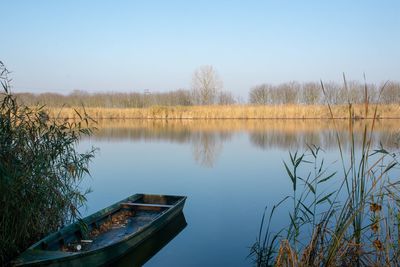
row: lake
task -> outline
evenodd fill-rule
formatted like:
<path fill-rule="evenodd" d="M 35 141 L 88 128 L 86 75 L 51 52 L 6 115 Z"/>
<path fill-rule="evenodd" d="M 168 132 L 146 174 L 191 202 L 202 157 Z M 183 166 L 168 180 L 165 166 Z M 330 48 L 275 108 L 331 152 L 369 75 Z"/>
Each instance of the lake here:
<path fill-rule="evenodd" d="M 348 120 L 335 120 L 335 127 L 330 120 L 187 120 L 180 121 L 170 120 L 105 120 L 99 122 L 98 129 L 95 135 L 82 141 L 80 149 L 85 149 L 93 145 L 100 149 L 91 165 L 91 175 L 82 186 L 88 186 L 94 191 L 88 195 L 87 209 L 83 210 L 83 215 L 87 215 L 135 193 L 147 193 L 184 195 L 188 197 L 184 210 L 187 226 L 144 265 L 147 266 L 252 266 L 252 261 L 248 258 L 249 248 L 256 240 L 264 207 L 273 205 L 291 192 L 291 183 L 282 162 L 289 160 L 289 151 L 305 151 L 308 145 L 322 146 L 327 164 L 331 164 L 334 171 L 337 167 L 339 156 L 336 134 L 341 138 L 344 150 L 351 144 L 348 134 Z M 399 120 L 381 120 L 376 123 L 373 138 L 375 146 L 381 142 L 387 148 L 398 150 Z M 359 146 L 365 123 L 369 127 L 371 122 L 356 121 L 354 125 L 356 141 Z M 286 211 L 277 214 L 274 226 L 289 224 Z M 129 261 L 124 261 L 123 265 L 130 266 Z"/>

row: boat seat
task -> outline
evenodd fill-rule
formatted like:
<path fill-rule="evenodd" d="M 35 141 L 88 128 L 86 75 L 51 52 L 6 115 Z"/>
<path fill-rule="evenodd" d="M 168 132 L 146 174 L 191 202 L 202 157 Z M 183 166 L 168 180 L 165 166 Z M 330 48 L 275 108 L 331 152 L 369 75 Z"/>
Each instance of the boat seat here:
<path fill-rule="evenodd" d="M 121 203 L 121 205 L 132 206 L 150 207 L 169 208 L 173 207 L 173 205 L 159 204 L 153 204 L 141 203 L 137 203 L 127 202 L 125 203 Z"/>

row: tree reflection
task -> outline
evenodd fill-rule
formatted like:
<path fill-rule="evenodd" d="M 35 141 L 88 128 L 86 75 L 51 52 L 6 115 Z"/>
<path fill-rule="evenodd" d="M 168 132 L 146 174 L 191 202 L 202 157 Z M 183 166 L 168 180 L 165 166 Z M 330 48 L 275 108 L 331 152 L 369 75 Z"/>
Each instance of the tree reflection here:
<path fill-rule="evenodd" d="M 276 148 L 283 149 L 304 148 L 308 145 L 317 145 L 329 149 L 336 149 L 336 130 L 331 120 L 102 120 L 98 126 L 99 130 L 92 138 L 111 142 L 124 140 L 141 141 L 164 141 L 174 143 L 186 143 L 191 144 L 193 157 L 199 165 L 210 168 L 214 166 L 223 148 L 223 143 L 231 139 L 234 134 L 247 133 L 251 144 L 258 148 L 267 150 Z M 375 144 L 381 143 L 388 148 L 397 148 L 399 143 L 398 128 L 400 120 L 377 120 L 372 138 Z M 349 146 L 351 141 L 349 137 L 348 120 L 335 120 L 337 133 L 342 141 L 343 150 Z M 354 121 L 355 142 L 357 147 L 361 146 L 362 134 L 364 127 L 370 127 L 372 121 L 364 120 Z"/>
<path fill-rule="evenodd" d="M 342 128 L 336 133 L 333 129 L 321 130 L 316 132 L 300 130 L 296 132 L 288 132 L 284 130 L 265 129 L 261 131 L 254 131 L 249 134 L 250 142 L 255 146 L 262 149 L 284 148 L 289 150 L 291 149 L 304 148 L 308 145 L 317 145 L 326 149 L 333 149 L 337 148 L 337 138 L 341 139 L 341 145 L 344 150 L 350 147 L 352 141 L 347 130 Z M 371 137 L 372 143 L 377 144 L 381 143 L 388 148 L 394 148 L 398 147 L 399 141 L 399 135 L 389 130 L 385 131 L 375 131 Z M 360 134 L 355 133 L 354 140 L 356 148 L 362 146 L 362 135 L 360 131 Z"/>
<path fill-rule="evenodd" d="M 222 144 L 224 138 L 222 138 L 215 133 L 203 132 L 196 133 L 196 138 L 193 138 L 192 145 L 192 149 L 194 158 L 197 163 L 204 167 L 208 167 L 209 168 L 213 167 L 215 162 L 222 150 L 223 145 Z"/>

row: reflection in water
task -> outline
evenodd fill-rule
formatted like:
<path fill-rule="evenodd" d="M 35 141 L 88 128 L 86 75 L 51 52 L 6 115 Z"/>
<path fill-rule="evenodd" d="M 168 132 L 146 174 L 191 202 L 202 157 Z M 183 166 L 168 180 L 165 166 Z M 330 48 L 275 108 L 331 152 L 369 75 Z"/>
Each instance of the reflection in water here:
<path fill-rule="evenodd" d="M 128 266 L 132 267 L 141 266 L 149 260 L 156 254 L 172 240 L 188 225 L 182 212 L 180 214 L 160 230 L 129 253 L 124 256 L 110 266 Z"/>
<path fill-rule="evenodd" d="M 95 179 L 88 180 L 93 190 L 88 203 L 90 209 L 96 210 L 134 191 L 189 195 L 192 203 L 186 207 L 185 215 L 190 222 L 190 226 L 156 255 L 146 263 L 150 266 L 203 266 L 251 266 L 250 260 L 245 260 L 249 252 L 247 245 L 254 243 L 254 235 L 259 229 L 260 217 L 266 205 L 270 207 L 291 193 L 291 185 L 281 159 L 288 159 L 287 151 L 296 149 L 303 150 L 306 143 L 322 146 L 325 150 L 326 165 L 332 171 L 340 171 L 336 143 L 335 128 L 329 120 L 212 120 L 208 121 L 196 120 L 108 120 L 99 122 L 99 131 L 92 138 L 97 140 L 84 141 L 84 146 L 99 146 L 102 152 L 95 160 L 92 174 Z M 381 140 L 385 146 L 395 150 L 396 134 L 399 130 L 400 120 L 382 120 L 377 122 L 373 140 Z M 150 257 L 136 251 L 119 262 L 119 266 L 140 265 Z M 287 224 L 287 208 L 286 203 L 275 215 L 271 229 L 279 229 Z M 339 135 L 344 137 L 343 142 L 348 146 L 348 122 L 344 120 L 336 120 Z M 362 121 L 355 121 L 354 133 L 360 138 L 366 123 Z M 194 157 L 197 165 L 210 166 L 214 165 L 213 169 L 201 170 L 194 165 Z M 342 177 L 340 172 L 335 179 L 340 182 Z M 307 172 L 306 166 L 302 170 L 306 176 Z M 155 238 L 155 244 L 157 244 L 159 238 Z"/>
<path fill-rule="evenodd" d="M 214 133 L 206 132 L 197 132 L 198 138 L 193 138 L 192 145 L 192 149 L 195 161 L 202 166 L 212 168 L 218 156 L 222 150 L 222 143 L 226 138 Z"/>
<path fill-rule="evenodd" d="M 326 149 L 337 148 L 337 138 L 339 138 L 343 149 L 349 148 L 351 144 L 350 130 L 347 123 L 344 119 L 343 121 L 335 121 L 336 125 L 336 131 L 334 125 L 325 124 L 325 127 L 316 127 L 311 120 L 306 124 L 293 130 L 291 127 L 273 128 L 266 128 L 255 131 L 250 134 L 250 139 L 253 144 L 263 149 L 277 148 L 284 149 L 295 149 L 304 148 L 308 145 L 316 145 Z M 399 137 L 398 133 L 399 129 L 397 125 L 394 121 L 385 121 L 380 123 L 376 126 L 371 139 L 374 144 L 382 143 L 387 148 L 396 148 L 398 145 Z M 359 121 L 355 123 L 354 132 L 354 140 L 356 147 L 362 146 L 362 138 L 365 126 L 369 135 L 371 127 L 371 121 L 364 122 Z"/>
<path fill-rule="evenodd" d="M 333 124 L 332 120 L 101 120 L 98 126 L 99 130 L 93 138 L 112 141 L 129 140 L 137 140 L 154 141 L 158 140 L 192 144 L 193 155 L 197 163 L 206 167 L 212 167 L 222 150 L 223 143 L 231 139 L 234 134 L 247 133 L 252 144 L 262 149 L 280 148 L 287 149 L 298 149 L 312 144 L 327 149 L 337 147 L 336 128 L 344 149 L 350 145 L 349 130 L 349 120 L 335 120 Z M 371 139 L 377 144 L 381 142 L 386 148 L 394 148 L 398 147 L 399 138 L 398 134 L 400 120 L 378 120 L 375 124 L 375 130 Z M 360 120 L 354 122 L 354 129 L 356 146 L 361 144 L 362 134 L 365 127 L 371 128 L 372 120 Z"/>

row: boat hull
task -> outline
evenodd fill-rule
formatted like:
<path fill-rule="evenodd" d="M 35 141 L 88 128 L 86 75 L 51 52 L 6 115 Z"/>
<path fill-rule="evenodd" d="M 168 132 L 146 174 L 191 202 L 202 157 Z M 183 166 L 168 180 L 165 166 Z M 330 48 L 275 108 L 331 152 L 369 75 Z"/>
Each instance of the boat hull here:
<path fill-rule="evenodd" d="M 166 225 L 182 212 L 185 203 L 186 197 L 183 197 L 177 204 L 170 208 L 153 221 L 135 233 L 123 239 L 108 246 L 93 250 L 80 253 L 78 252 L 73 252 L 51 251 L 41 249 L 37 249 L 41 241 L 38 242 L 20 256 L 14 263 L 15 266 L 104 266 L 118 259 L 136 247 L 149 238 L 161 228 Z M 144 194 L 138 194 L 114 204 L 113 206 L 122 204 L 128 200 L 135 199 Z M 103 210 L 107 211 L 107 208 Z"/>

